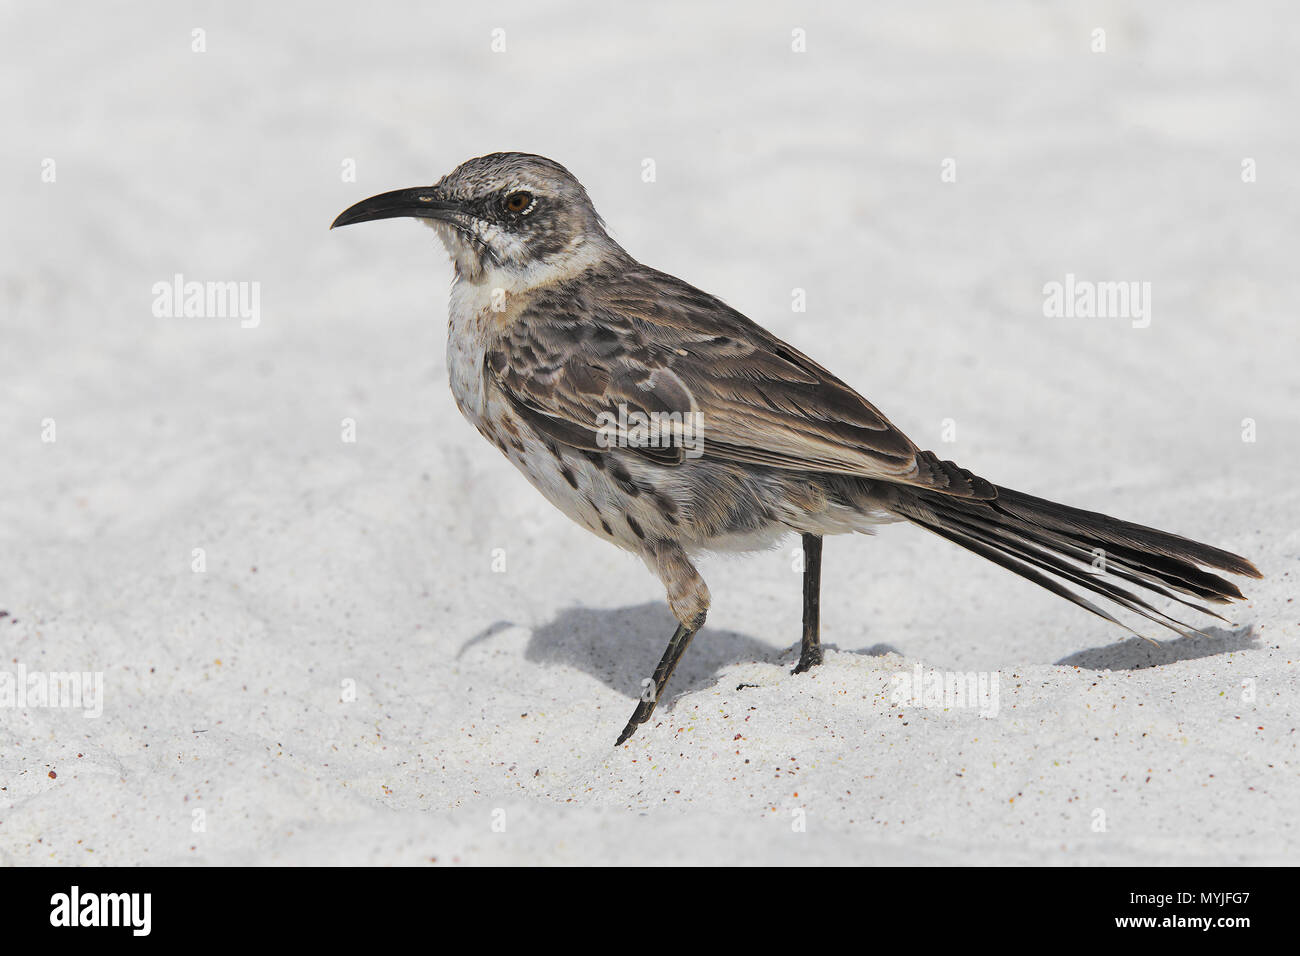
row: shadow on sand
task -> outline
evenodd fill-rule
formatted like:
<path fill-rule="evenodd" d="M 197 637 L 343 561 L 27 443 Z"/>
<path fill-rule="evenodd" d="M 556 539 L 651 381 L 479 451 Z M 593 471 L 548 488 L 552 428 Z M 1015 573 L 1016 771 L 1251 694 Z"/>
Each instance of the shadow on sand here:
<path fill-rule="evenodd" d="M 1074 666 L 1092 670 L 1136 670 L 1168 664 L 1179 661 L 1200 659 L 1257 647 L 1257 637 L 1251 625 L 1235 628 L 1206 628 L 1207 637 L 1191 637 L 1179 638 L 1154 645 L 1146 641 L 1134 638 L 1104 647 L 1085 650 L 1070 655 L 1057 662 L 1057 666 Z"/>
<path fill-rule="evenodd" d="M 650 602 L 614 609 L 571 607 L 532 632 L 525 657 L 532 662 L 562 664 L 584 672 L 634 700 L 644 679 L 652 674 L 677 623 L 663 602 Z M 669 698 L 717 684 L 719 671 L 737 663 L 758 662 L 784 665 L 791 670 L 799 655 L 797 642 L 779 648 L 745 634 L 706 625 L 693 640 L 674 673 L 669 688 Z M 499 620 L 463 644 L 457 656 L 515 625 Z M 856 653 L 877 656 L 899 652 L 889 645 L 879 644 Z M 825 643 L 827 649 L 839 649 L 835 644 Z"/>
<path fill-rule="evenodd" d="M 644 679 L 652 673 L 677 623 L 663 602 L 651 602 L 615 609 L 572 607 L 532 632 L 526 650 L 526 659 L 538 663 L 559 664 L 581 670 L 634 700 Z M 1180 638 L 1157 645 L 1135 638 L 1107 646 L 1079 651 L 1056 662 L 1056 666 L 1080 667 L 1091 670 L 1134 670 L 1220 655 L 1257 646 L 1257 636 L 1250 625 L 1234 629 L 1210 628 L 1205 638 Z M 721 670 L 737 663 L 758 662 L 784 665 L 791 670 L 798 656 L 798 643 L 779 647 L 735 631 L 706 626 L 695 637 L 672 677 L 669 698 L 716 684 Z M 498 621 L 464 643 L 457 656 L 514 626 L 510 621 Z M 852 652 L 872 656 L 903 653 L 884 643 Z"/>

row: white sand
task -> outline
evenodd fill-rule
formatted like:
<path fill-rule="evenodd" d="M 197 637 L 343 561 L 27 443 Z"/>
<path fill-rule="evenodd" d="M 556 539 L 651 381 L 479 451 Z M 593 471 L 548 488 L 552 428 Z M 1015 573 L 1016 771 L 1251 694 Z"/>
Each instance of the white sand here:
<path fill-rule="evenodd" d="M 621 12 L 601 6 L 347 5 L 302 16 L 262 5 L 26 6 L 1 13 L 0 437 L 0 670 L 104 672 L 103 716 L 36 707 L 0 709 L 0 863 L 998 862 L 1099 863 L 1296 862 L 1297 773 L 1298 347 L 1295 10 L 1283 3 L 999 7 L 742 5 L 706 14 L 690 2 Z M 429 182 L 469 156 L 512 147 L 554 156 L 583 179 L 619 241 L 640 258 L 712 291 L 832 367 L 916 439 L 999 483 L 1189 535 L 1251 556 L 1266 574 L 1215 639 L 1149 646 L 941 540 L 909 527 L 826 542 L 823 668 L 792 678 L 801 604 L 790 550 L 703 564 L 715 603 L 654 721 L 618 751 L 610 747 L 673 626 L 658 585 L 640 564 L 568 523 L 456 414 L 443 367 L 448 264 L 430 232 L 405 221 L 325 231 L 339 210 L 377 191 Z M 1042 286 L 1065 277 L 1152 282 L 1154 320 L 1044 318 Z M 155 318 L 151 286 L 173 277 L 260 282 L 262 320 Z M 893 706 L 890 678 L 918 667 L 998 672 L 999 712 Z M 808 53 L 790 52 L 792 28 L 806 28 Z M 957 159 L 958 182 L 939 182 L 943 158 Z M 1258 183 L 1241 183 L 1242 158 L 1258 161 Z M 1107 53 L 1088 52 L 1096 26 L 1107 29 Z M 792 288 L 807 289 L 807 312 L 791 312 Z M 207 53 L 190 52 L 193 28 L 206 29 Z M 494 27 L 506 29 L 507 52 L 489 51 Z M 42 159 L 56 160 L 57 181 L 41 182 Z"/>

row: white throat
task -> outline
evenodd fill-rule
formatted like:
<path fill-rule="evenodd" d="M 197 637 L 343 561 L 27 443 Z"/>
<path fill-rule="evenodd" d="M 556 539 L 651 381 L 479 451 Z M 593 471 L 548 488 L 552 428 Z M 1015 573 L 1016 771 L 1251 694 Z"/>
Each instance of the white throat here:
<path fill-rule="evenodd" d="M 498 247 L 500 263 L 480 254 L 474 242 L 448 224 L 425 220 L 437 232 L 454 265 L 457 285 L 467 284 L 485 289 L 485 294 L 518 294 L 551 285 L 576 276 L 602 261 L 619 247 L 606 236 L 583 236 L 564 249 L 544 258 L 520 263 L 520 258 L 509 253 L 522 251 L 512 247 L 509 239 L 499 234 L 484 236 L 485 241 L 494 241 Z"/>

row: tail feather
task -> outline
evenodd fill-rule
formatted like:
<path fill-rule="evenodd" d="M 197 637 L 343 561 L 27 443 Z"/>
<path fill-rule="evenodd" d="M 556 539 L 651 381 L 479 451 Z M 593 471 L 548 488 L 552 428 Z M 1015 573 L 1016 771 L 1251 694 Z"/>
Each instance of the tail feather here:
<path fill-rule="evenodd" d="M 1132 548 L 1150 556 L 1161 555 L 1184 564 L 1189 560 L 1201 565 L 1258 579 L 1263 577 L 1252 562 L 1239 555 L 1176 535 L 1117 519 L 1100 513 L 1074 508 L 998 486 L 997 504 L 1000 510 L 1026 520 L 1067 532 L 1092 534 L 1112 544 Z M 1228 585 L 1235 597 L 1241 596 L 1234 586 Z M 1228 583 L 1216 578 L 1221 585 Z"/>
<path fill-rule="evenodd" d="M 962 499 L 895 485 L 890 506 L 895 513 L 1140 636 L 1136 631 L 1099 606 L 1061 583 L 1071 583 L 1179 634 L 1205 632 L 1154 607 L 1142 597 L 1111 579 L 1118 579 L 1225 622 L 1223 615 L 1179 594 L 1222 605 L 1244 597 L 1236 585 L 1202 568 L 1207 567 L 1257 578 L 1262 576 L 1252 563 L 1241 556 L 1178 536 L 996 486 L 997 497 L 987 500 Z M 1100 569 L 1092 567 L 1098 551 L 1104 557 Z"/>
<path fill-rule="evenodd" d="M 1164 589 L 1163 583 L 1180 592 L 1222 604 L 1243 597 L 1236 586 L 1187 562 L 1158 555 L 1145 555 L 1139 550 L 1111 543 L 1107 548 L 1100 548 L 1105 558 L 1105 570 L 1111 574 L 1165 597 L 1225 621 L 1221 614 Z M 1040 543 L 1049 543 L 1060 551 L 1092 567 L 1097 547 L 1087 547 L 1091 542 L 1083 535 L 1069 536 L 1040 527 Z"/>
<path fill-rule="evenodd" d="M 1065 579 L 1102 595 L 1141 616 L 1183 634 L 1188 630 L 1204 634 L 1192 625 L 1159 611 L 1139 596 L 1111 582 L 1091 571 L 1086 572 L 1051 553 L 1000 529 L 988 531 L 959 520 L 959 524 L 971 535 L 994 547 L 998 547 L 1035 565 L 1047 569 Z M 1198 610 L 1214 613 L 1189 602 L 1183 602 Z M 1113 563 L 1106 566 L 1106 571 L 1115 572 L 1116 567 Z M 1167 594 L 1162 588 L 1148 588 Z"/>

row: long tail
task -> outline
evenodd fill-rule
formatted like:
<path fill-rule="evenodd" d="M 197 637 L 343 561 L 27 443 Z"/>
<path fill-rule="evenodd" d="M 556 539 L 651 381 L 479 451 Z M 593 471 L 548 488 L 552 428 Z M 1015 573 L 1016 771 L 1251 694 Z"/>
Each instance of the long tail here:
<path fill-rule="evenodd" d="M 1249 559 L 1172 534 L 999 487 L 991 500 L 959 498 L 903 486 L 893 486 L 889 505 L 895 513 L 1142 637 L 1146 637 L 1065 584 L 1073 584 L 1182 635 L 1204 632 L 1157 609 L 1118 581 L 1126 582 L 1224 621 L 1222 616 L 1198 601 L 1223 605 L 1244 597 L 1235 585 L 1201 566 L 1256 578 L 1262 576 Z"/>

